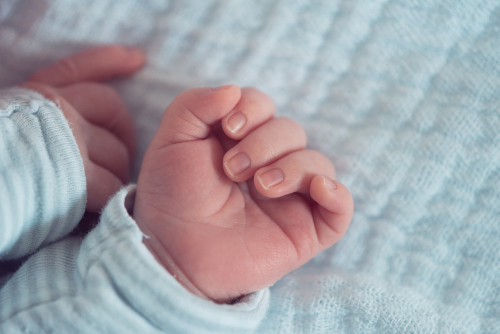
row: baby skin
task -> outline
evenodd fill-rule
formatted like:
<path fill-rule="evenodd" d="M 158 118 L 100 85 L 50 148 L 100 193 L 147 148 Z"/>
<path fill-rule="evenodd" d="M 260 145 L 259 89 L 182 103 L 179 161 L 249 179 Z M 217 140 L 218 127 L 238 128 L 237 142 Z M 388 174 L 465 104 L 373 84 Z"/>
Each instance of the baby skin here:
<path fill-rule="evenodd" d="M 300 125 L 288 118 L 275 116 L 275 108 L 270 98 L 257 89 L 226 85 L 215 88 L 195 88 L 181 93 L 166 109 L 158 129 L 145 155 L 137 184 L 132 215 L 145 236 L 144 243 L 161 265 L 192 293 L 219 303 L 228 302 L 271 285 L 284 275 L 302 265 L 319 253 L 337 242 L 345 233 L 352 218 L 353 203 L 349 190 L 335 179 L 335 169 L 329 159 L 320 152 L 306 149 L 306 135 Z M 114 46 L 106 46 L 88 50 L 70 57 L 37 73 L 25 86 L 37 90 L 50 99 L 57 100 L 70 123 L 81 152 L 87 179 L 88 210 L 98 212 L 111 194 L 127 181 L 128 166 L 134 150 L 131 118 L 118 96 L 109 86 L 95 82 L 131 74 L 142 66 L 143 59 L 138 51 Z"/>

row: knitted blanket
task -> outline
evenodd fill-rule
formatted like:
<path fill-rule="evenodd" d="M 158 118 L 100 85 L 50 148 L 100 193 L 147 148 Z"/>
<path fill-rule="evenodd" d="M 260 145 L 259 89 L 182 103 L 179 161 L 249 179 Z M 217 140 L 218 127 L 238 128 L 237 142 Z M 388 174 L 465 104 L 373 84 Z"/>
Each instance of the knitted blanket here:
<path fill-rule="evenodd" d="M 293 1 L 171 0 L 114 1 L 110 0 L 54 0 L 50 1 L 2 0 L 0 7 L 0 87 L 19 83 L 37 68 L 88 46 L 105 43 L 117 43 L 140 46 L 147 52 L 148 65 L 134 78 L 114 83 L 135 117 L 139 141 L 139 154 L 134 171 L 137 176 L 143 154 L 156 129 L 164 108 L 180 92 L 191 87 L 232 83 L 257 87 L 273 97 L 279 114 L 293 117 L 307 129 L 310 147 L 322 151 L 334 161 L 339 179 L 352 191 L 356 210 L 348 234 L 337 244 L 272 286 L 270 310 L 257 332 L 263 333 L 500 333 L 500 8 L 498 0 L 297 0 Z"/>

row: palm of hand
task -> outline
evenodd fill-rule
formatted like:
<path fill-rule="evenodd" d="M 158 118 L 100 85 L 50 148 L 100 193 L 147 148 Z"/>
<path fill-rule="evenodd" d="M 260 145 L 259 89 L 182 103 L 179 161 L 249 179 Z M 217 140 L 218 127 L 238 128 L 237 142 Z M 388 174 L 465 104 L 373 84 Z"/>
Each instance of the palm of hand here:
<path fill-rule="evenodd" d="M 290 182 L 282 181 L 282 192 L 273 193 L 253 181 L 254 170 L 249 170 L 243 181 L 231 176 L 223 167 L 224 156 L 237 148 L 238 144 L 227 152 L 226 136 L 210 132 L 209 136 L 198 140 L 178 141 L 165 145 L 164 140 L 154 140 L 145 157 L 138 186 L 134 215 L 146 233 L 154 236 L 148 245 L 160 262 L 189 289 L 196 293 L 218 301 L 227 301 L 270 285 L 285 274 L 304 263 L 320 251 L 334 243 L 344 232 L 350 219 L 349 208 L 341 215 L 343 222 L 324 223 L 338 214 L 329 212 L 319 204 L 327 191 L 323 185 L 323 178 L 305 172 L 298 166 L 292 166 L 302 177 L 295 175 Z M 313 168 L 332 172 L 330 165 Z M 258 176 L 259 171 L 274 166 L 260 166 L 255 167 Z M 318 203 L 296 190 L 320 199 Z M 280 164 L 274 158 L 264 165 Z M 291 153 L 294 157 L 301 156 L 297 153 Z M 281 159 L 286 164 L 286 158 Z"/>

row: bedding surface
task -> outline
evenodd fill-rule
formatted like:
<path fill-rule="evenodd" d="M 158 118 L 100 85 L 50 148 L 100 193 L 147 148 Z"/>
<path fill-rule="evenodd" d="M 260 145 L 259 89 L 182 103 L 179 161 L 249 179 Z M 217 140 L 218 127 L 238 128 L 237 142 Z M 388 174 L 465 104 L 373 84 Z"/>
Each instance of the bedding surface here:
<path fill-rule="evenodd" d="M 338 179 L 351 190 L 356 205 L 352 225 L 343 240 L 272 286 L 270 308 L 257 333 L 500 333 L 500 3 L 496 0 L 336 0 L 312 1 L 150 0 L 138 1 L 86 0 L 1 0 L 0 7 L 0 88 L 20 83 L 35 70 L 69 54 L 97 44 L 114 43 L 139 46 L 147 52 L 148 65 L 135 77 L 114 83 L 133 114 L 138 132 L 139 152 L 135 166 L 136 177 L 143 154 L 156 129 L 164 109 L 179 92 L 192 87 L 232 83 L 260 88 L 274 99 L 278 114 L 295 118 L 307 129 L 310 147 L 322 151 L 336 163 Z"/>

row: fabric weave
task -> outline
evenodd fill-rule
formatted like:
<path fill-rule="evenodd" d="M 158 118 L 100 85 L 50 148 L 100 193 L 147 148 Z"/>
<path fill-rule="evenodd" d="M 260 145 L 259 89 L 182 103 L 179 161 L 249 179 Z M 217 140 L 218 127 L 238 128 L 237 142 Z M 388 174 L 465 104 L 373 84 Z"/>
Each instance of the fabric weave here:
<path fill-rule="evenodd" d="M 141 46 L 149 56 L 146 68 L 133 78 L 115 84 L 133 113 L 139 134 L 139 153 L 134 170 L 137 175 L 143 154 L 168 103 L 182 90 L 198 86 L 232 83 L 257 87 L 273 97 L 279 114 L 297 119 L 307 130 L 310 147 L 323 151 L 336 163 L 338 179 L 349 187 L 355 200 L 355 215 L 347 235 L 335 246 L 277 282 L 270 290 L 270 307 L 256 333 L 499 333 L 500 325 L 500 133 L 500 8 L 497 0 L 380 0 L 268 1 L 194 0 L 96 1 L 57 0 L 33 2 L 5 0 L 0 8 L 0 84 L 4 86 L 18 83 L 39 67 L 91 45 L 113 42 Z"/>

